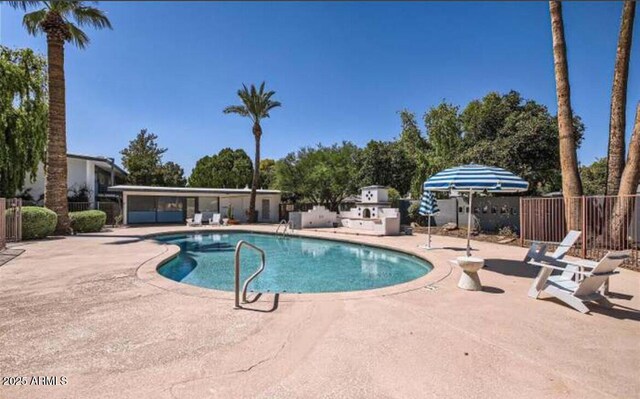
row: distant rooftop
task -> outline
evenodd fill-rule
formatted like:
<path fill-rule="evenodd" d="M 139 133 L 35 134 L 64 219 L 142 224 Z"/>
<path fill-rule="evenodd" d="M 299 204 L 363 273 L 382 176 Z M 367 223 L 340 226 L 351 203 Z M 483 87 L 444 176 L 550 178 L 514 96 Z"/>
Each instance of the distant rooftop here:
<path fill-rule="evenodd" d="M 184 187 L 166 187 L 150 186 L 128 185 L 118 185 L 109 187 L 108 191 L 121 192 L 127 191 L 146 192 L 175 193 L 213 194 L 249 194 L 252 190 L 249 188 L 236 189 L 230 188 L 206 188 Z M 257 189 L 257 193 L 262 194 L 281 194 L 280 190 Z"/>

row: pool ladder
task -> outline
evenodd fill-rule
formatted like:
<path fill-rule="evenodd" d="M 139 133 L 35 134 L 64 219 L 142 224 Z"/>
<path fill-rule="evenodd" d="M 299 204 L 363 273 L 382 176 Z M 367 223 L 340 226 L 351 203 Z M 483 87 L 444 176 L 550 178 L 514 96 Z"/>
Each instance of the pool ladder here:
<path fill-rule="evenodd" d="M 292 222 L 290 221 L 287 222 L 285 219 L 282 219 L 277 227 L 275 234 L 277 235 L 280 231 L 280 227 L 284 227 L 282 233 L 281 232 L 281 237 L 285 237 L 286 236 L 288 231 L 292 231 L 294 230 Z"/>
<path fill-rule="evenodd" d="M 264 269 L 266 259 L 264 251 L 258 247 L 246 241 L 242 240 L 237 243 L 235 250 L 235 302 L 234 309 L 241 309 L 240 300 L 240 256 L 242 247 L 245 246 L 258 252 L 261 257 L 261 263 L 259 268 L 250 276 L 245 280 L 242 289 L 242 303 L 247 303 L 247 290 L 249 283 L 255 279 Z"/>

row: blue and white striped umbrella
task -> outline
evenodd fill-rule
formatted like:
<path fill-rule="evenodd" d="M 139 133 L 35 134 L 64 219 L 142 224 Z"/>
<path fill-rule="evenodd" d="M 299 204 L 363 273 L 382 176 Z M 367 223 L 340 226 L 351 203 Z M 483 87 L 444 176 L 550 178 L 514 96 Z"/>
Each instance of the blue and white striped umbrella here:
<path fill-rule="evenodd" d="M 423 187 L 424 191 L 448 191 L 452 190 L 469 192 L 469 208 L 467 226 L 467 257 L 471 256 L 471 247 L 470 242 L 473 208 L 472 203 L 474 191 L 505 192 L 509 193 L 527 191 L 529 184 L 525 180 L 502 168 L 473 164 L 468 164 L 444 170 L 431 177 L 424 182 Z"/>
<path fill-rule="evenodd" d="M 434 193 L 430 191 L 425 190 L 422 196 L 419 209 L 419 214 L 422 216 L 432 215 L 439 212 L 437 201 Z"/>
<path fill-rule="evenodd" d="M 506 192 L 516 192 L 527 191 L 529 184 L 525 180 L 502 168 L 473 164 L 469 164 L 443 170 L 426 180 L 423 186 L 424 190 L 439 191 L 444 191 L 455 190 L 466 191 L 470 190 L 475 191 Z"/>

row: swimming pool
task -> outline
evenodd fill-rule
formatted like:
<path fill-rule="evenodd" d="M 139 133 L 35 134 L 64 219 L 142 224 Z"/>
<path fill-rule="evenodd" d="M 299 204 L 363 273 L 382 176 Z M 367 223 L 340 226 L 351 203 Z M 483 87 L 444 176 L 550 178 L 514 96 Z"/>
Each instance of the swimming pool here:
<path fill-rule="evenodd" d="M 164 236 L 155 238 L 162 242 L 178 245 L 182 249 L 177 257 L 162 265 L 158 270 L 161 275 L 176 281 L 197 286 L 227 291 L 234 291 L 234 251 L 238 241 L 245 240 L 263 249 L 266 254 L 266 269 L 250 284 L 249 291 L 265 292 L 313 293 L 354 291 L 385 287 L 413 280 L 427 274 L 433 266 L 422 259 L 402 253 L 369 246 L 343 242 L 290 236 L 285 238 L 273 235 L 242 232 L 227 232 Z M 241 281 L 243 281 L 259 267 L 260 259 L 256 252 L 243 248 L 241 258 Z"/>

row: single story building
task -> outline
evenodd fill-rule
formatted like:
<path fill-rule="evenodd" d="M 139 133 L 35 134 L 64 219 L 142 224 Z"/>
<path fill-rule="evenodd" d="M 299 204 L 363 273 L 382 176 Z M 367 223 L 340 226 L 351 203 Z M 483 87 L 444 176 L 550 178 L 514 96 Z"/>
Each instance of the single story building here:
<path fill-rule="evenodd" d="M 122 193 L 123 223 L 128 225 L 143 224 L 155 224 L 184 223 L 196 213 L 203 213 L 203 221 L 207 221 L 213 213 L 220 213 L 224 219 L 230 212 L 237 221 L 244 222 L 248 221 L 248 214 L 251 190 L 247 188 L 241 189 L 176 187 L 158 187 L 146 186 L 118 185 L 109 188 L 109 192 Z M 277 190 L 258 189 L 256 200 L 256 210 L 258 214 L 258 222 L 276 223 L 278 221 L 281 192 Z"/>
<path fill-rule="evenodd" d="M 127 172 L 117 165 L 113 158 L 68 153 L 67 156 L 67 185 L 70 197 L 81 190 L 86 190 L 88 202 L 93 206 L 98 201 L 109 199 L 114 196 L 106 191 L 108 187 L 123 183 L 126 180 Z M 42 162 L 38 167 L 35 180 L 31 181 L 30 176 L 26 176 L 23 188 L 23 193 L 28 193 L 34 203 L 40 204 L 44 198 L 45 184 L 45 174 Z"/>

